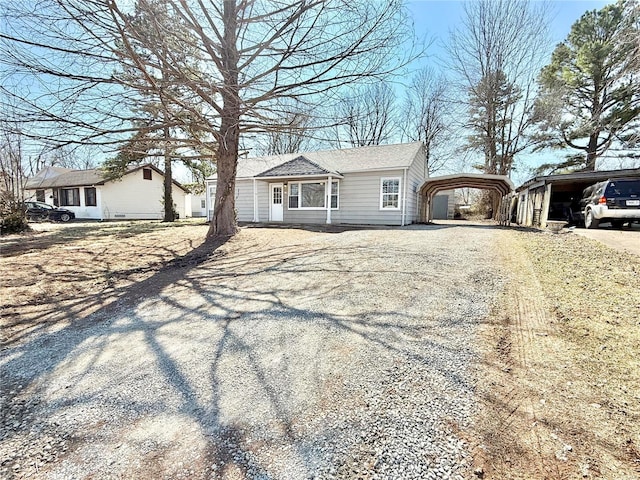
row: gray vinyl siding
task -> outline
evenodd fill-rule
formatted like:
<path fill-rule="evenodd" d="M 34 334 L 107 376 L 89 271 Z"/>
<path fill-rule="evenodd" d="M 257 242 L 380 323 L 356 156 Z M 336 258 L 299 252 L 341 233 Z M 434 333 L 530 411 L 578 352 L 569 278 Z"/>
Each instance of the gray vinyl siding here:
<path fill-rule="evenodd" d="M 236 185 L 235 204 L 237 215 L 237 220 L 239 221 L 248 222 L 253 221 L 253 180 L 237 180 Z"/>
<path fill-rule="evenodd" d="M 269 213 L 270 208 L 269 197 L 269 183 L 262 181 L 256 181 L 256 187 L 258 194 L 258 213 L 260 222 L 269 222 Z"/>
<path fill-rule="evenodd" d="M 419 219 L 419 208 L 418 191 L 428 176 L 426 165 L 426 160 L 424 152 L 424 149 L 421 148 L 411 164 L 407 173 L 407 182 L 408 186 L 407 195 L 407 204 L 406 223 L 408 224 L 417 222 Z"/>
<path fill-rule="evenodd" d="M 380 210 L 380 190 L 382 178 L 399 178 L 401 183 L 400 206 L 404 198 L 406 202 L 405 224 L 417 221 L 418 215 L 417 193 L 425 178 L 425 163 L 424 154 L 421 149 L 406 172 L 406 186 L 404 183 L 405 171 L 401 169 L 377 171 L 345 173 L 343 179 L 334 179 L 339 181 L 339 209 L 330 211 L 332 223 L 339 224 L 402 225 L 402 209 L 394 210 Z M 270 208 L 269 187 L 270 183 L 285 183 L 283 223 L 305 223 L 322 224 L 326 223 L 326 210 L 288 209 L 288 183 L 307 179 L 290 178 L 279 182 L 275 180 L 256 180 L 258 207 L 258 219 L 262 222 L 268 222 Z M 238 179 L 236 186 L 236 208 L 239 221 L 254 221 L 253 203 L 253 179 Z M 318 179 L 319 182 L 327 179 Z"/>
<path fill-rule="evenodd" d="M 381 178 L 398 177 L 401 181 L 401 188 L 400 203 L 402 199 L 404 188 L 402 184 L 404 170 L 391 170 L 389 171 L 350 173 L 340 180 L 339 201 L 339 209 L 332 211 L 332 223 L 361 224 L 400 225 L 402 220 L 402 210 L 380 210 L 380 188 Z"/>
<path fill-rule="evenodd" d="M 324 224 L 326 223 L 326 210 L 302 210 L 288 209 L 288 207 L 285 203 L 284 218 L 284 223 L 301 223 Z M 333 214 L 336 211 L 332 211 Z M 331 223 L 337 223 L 336 221 Z"/>

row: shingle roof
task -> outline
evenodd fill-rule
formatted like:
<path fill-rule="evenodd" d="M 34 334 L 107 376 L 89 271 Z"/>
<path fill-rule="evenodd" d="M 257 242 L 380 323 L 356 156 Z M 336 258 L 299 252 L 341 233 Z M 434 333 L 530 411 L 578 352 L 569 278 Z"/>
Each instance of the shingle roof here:
<path fill-rule="evenodd" d="M 408 168 L 411 164 L 422 147 L 421 141 L 403 144 L 385 145 L 325 151 L 319 151 L 238 159 L 237 178 L 253 178 L 279 166 L 284 165 L 302 156 L 306 160 L 329 173 L 334 172 L 339 174 L 371 170 L 398 169 Z"/>
<path fill-rule="evenodd" d="M 267 177 L 290 176 L 302 176 L 319 175 L 332 173 L 312 162 L 303 156 L 299 156 L 294 159 L 267 170 L 255 176 L 258 177 Z"/>
<path fill-rule="evenodd" d="M 105 173 L 100 169 L 74 170 L 64 169 L 57 167 L 45 167 L 34 176 L 28 180 L 25 185 L 25 189 L 34 189 L 57 188 L 102 185 L 111 180 L 105 178 Z M 143 168 L 151 168 L 159 174 L 164 176 L 164 172 L 151 164 L 147 164 L 139 166 L 132 167 L 124 174 L 127 175 Z M 177 181 L 173 180 L 174 184 L 186 192 L 187 190 Z"/>

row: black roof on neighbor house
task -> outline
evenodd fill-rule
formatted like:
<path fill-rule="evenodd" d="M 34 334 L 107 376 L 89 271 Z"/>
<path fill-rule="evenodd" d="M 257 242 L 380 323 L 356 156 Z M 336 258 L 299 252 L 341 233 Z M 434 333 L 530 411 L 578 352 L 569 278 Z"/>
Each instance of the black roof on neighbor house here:
<path fill-rule="evenodd" d="M 255 176 L 258 177 L 269 177 L 292 176 L 326 175 L 336 172 L 331 172 L 323 168 L 301 155 L 287 162 L 269 169 Z"/>
<path fill-rule="evenodd" d="M 554 183 L 589 182 L 595 183 L 612 178 L 635 177 L 640 177 L 640 168 L 635 169 L 630 169 L 598 171 L 578 172 L 535 177 L 527 181 L 517 188 L 516 191 L 520 191 L 525 189 L 534 184 L 542 182 L 545 184 Z"/>

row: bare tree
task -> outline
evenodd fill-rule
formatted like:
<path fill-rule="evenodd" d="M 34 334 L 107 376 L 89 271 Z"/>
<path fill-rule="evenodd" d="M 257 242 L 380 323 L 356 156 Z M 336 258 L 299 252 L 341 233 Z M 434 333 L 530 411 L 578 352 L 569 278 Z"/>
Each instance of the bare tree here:
<path fill-rule="evenodd" d="M 312 140 L 314 127 L 314 117 L 311 112 L 305 111 L 304 107 L 296 104 L 290 105 L 287 102 L 282 108 L 281 112 L 273 112 L 277 115 L 271 122 L 271 126 L 265 134 L 259 135 L 258 146 L 258 150 L 267 155 L 275 155 L 299 152 L 305 150 L 310 144 Z"/>
<path fill-rule="evenodd" d="M 454 150 L 451 139 L 452 130 L 450 104 L 447 99 L 448 87 L 448 82 L 443 76 L 439 76 L 430 68 L 424 68 L 415 74 L 406 90 L 403 111 L 403 137 L 411 141 L 422 141 L 425 145 L 428 173 L 433 174 L 443 169 L 452 158 Z"/>
<path fill-rule="evenodd" d="M 97 87 L 84 92 L 84 115 L 78 115 L 76 128 L 84 131 L 84 137 L 108 142 L 107 136 L 122 136 L 136 131 L 131 116 L 112 115 L 109 126 L 98 127 L 86 119 L 92 116 L 86 97 L 97 96 L 94 108 L 116 112 L 123 98 L 139 96 L 143 88 L 157 92 L 160 87 L 153 79 L 154 58 L 158 58 L 158 48 L 164 48 L 167 72 L 196 102 L 187 103 L 169 89 L 163 90 L 165 101 L 182 107 L 191 114 L 189 122 L 213 136 L 216 143 L 217 185 L 214 211 L 209 235 L 233 235 L 236 231 L 234 195 L 240 135 L 269 131 L 273 126 L 273 111 L 284 101 L 296 101 L 311 106 L 323 101 L 335 90 L 358 81 L 385 77 L 410 60 L 411 52 L 397 50 L 410 33 L 401 0 L 370 2 L 366 0 L 301 0 L 286 2 L 274 0 L 224 0 L 220 2 L 205 2 L 198 0 L 165 0 L 174 15 L 180 19 L 182 35 L 176 33 L 178 40 L 198 52 L 199 70 L 183 69 L 171 47 L 148 45 L 143 37 L 131 25 L 130 2 L 111 0 L 42 0 L 9 35 L 1 35 L 11 46 L 22 45 L 28 59 L 17 58 L 18 53 L 9 55 L 20 71 L 52 76 L 55 80 L 93 82 Z M 114 65 L 120 66 L 123 62 L 138 70 L 146 82 L 131 92 L 110 74 Z M 131 47 L 125 56 L 117 46 L 129 44 L 133 40 L 155 50 L 152 57 L 141 56 Z M 46 60 L 47 53 L 61 50 L 76 61 L 51 66 Z M 185 120 L 174 118 L 169 111 L 169 120 L 180 123 Z M 200 104 L 198 112 L 189 106 Z M 71 105 L 75 98 L 65 98 Z M 33 43 L 33 32 L 39 40 Z"/>
<path fill-rule="evenodd" d="M 272 113 L 284 100 L 312 104 L 331 91 L 358 80 L 387 74 L 398 65 L 389 65 L 387 55 L 404 37 L 405 27 L 400 3 L 393 0 L 378 5 L 367 2 L 325 1 L 319 0 L 284 3 L 273 1 L 242 1 L 226 0 L 220 5 L 178 0 L 170 0 L 172 7 L 182 19 L 186 31 L 196 37 L 195 45 L 202 57 L 203 74 L 182 75 L 181 81 L 205 104 L 205 115 L 201 123 L 209 128 L 217 143 L 217 184 L 214 211 L 209 235 L 230 235 L 236 232 L 234 196 L 239 142 L 241 134 L 268 131 L 272 126 Z M 115 18 L 125 18 L 117 6 L 109 4 Z M 180 79 L 181 72 L 176 68 L 173 73 Z"/>
<path fill-rule="evenodd" d="M 23 139 L 19 134 L 7 128 L 4 121 L 0 125 L 0 234 L 18 232 L 28 228 L 24 209 L 24 186 L 26 179 L 24 172 L 23 149 Z"/>
<path fill-rule="evenodd" d="M 354 92 L 343 96 L 336 110 L 336 139 L 339 145 L 342 143 L 340 139 L 342 135 L 346 136 L 348 145 L 353 147 L 379 145 L 387 142 L 393 134 L 396 124 L 395 95 L 390 85 L 384 82 L 378 83 L 357 88 Z"/>
<path fill-rule="evenodd" d="M 480 152 L 485 158 L 481 168 L 486 172 L 510 175 L 516 155 L 533 145 L 534 141 L 529 133 L 533 124 L 531 114 L 533 109 L 536 78 L 549 45 L 547 29 L 547 5 L 526 0 L 519 1 L 503 0 L 477 0 L 464 4 L 464 16 L 460 27 L 452 32 L 449 51 L 452 66 L 460 81 L 459 87 L 464 91 L 470 119 L 466 124 L 474 131 L 467 144 L 470 149 Z"/>

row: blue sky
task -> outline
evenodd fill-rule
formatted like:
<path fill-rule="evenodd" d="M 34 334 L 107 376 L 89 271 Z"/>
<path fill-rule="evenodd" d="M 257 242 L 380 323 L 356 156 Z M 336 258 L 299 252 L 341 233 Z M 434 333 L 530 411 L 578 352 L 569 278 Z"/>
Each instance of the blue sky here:
<path fill-rule="evenodd" d="M 414 0 L 408 2 L 408 7 L 414 20 L 416 32 L 420 34 L 427 34 L 441 40 L 446 41 L 449 30 L 455 26 L 461 17 L 463 1 L 431 0 Z M 587 10 L 600 9 L 605 5 L 614 2 L 598 0 L 563 0 L 563 1 L 550 1 L 553 18 L 551 29 L 554 42 L 558 43 L 566 37 L 570 30 L 572 24 Z"/>
<path fill-rule="evenodd" d="M 418 37 L 423 37 L 432 42 L 427 51 L 428 57 L 418 63 L 433 66 L 438 71 L 437 58 L 441 59 L 446 57 L 444 46 L 448 41 L 450 31 L 455 28 L 462 17 L 464 1 L 428 0 L 414 0 L 406 2 L 413 20 L 415 32 Z M 564 40 L 570 31 L 571 27 L 587 10 L 598 10 L 616 0 L 564 0 L 562 1 L 549 1 L 551 21 L 550 32 L 553 45 L 548 52 L 549 60 L 554 46 Z M 559 152 L 544 151 L 534 154 L 521 154 L 516 162 L 518 169 L 512 173 L 516 183 L 524 181 L 530 177 L 530 168 L 555 159 L 561 159 L 566 152 Z M 418 66 L 412 63 L 412 69 Z"/>

